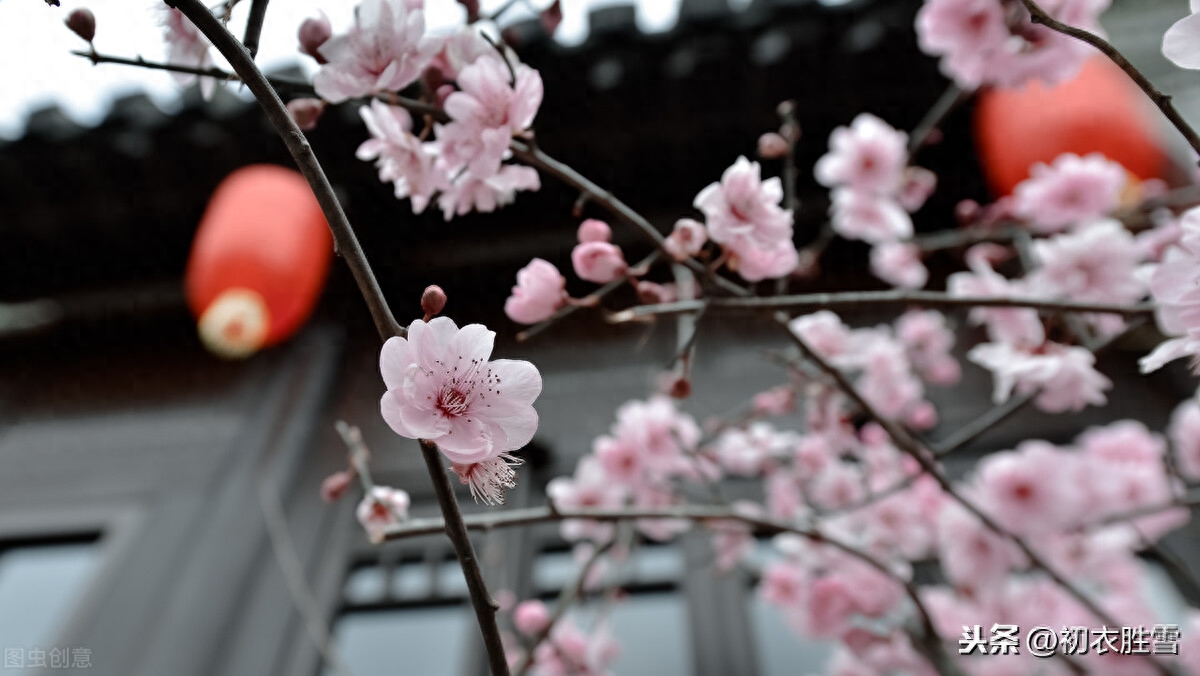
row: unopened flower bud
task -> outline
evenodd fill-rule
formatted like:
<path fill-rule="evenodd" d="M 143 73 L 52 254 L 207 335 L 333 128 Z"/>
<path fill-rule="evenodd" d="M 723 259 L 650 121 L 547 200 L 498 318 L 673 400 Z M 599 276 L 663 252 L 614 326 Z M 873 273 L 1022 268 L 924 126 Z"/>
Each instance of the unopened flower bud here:
<path fill-rule="evenodd" d="M 64 22 L 67 27 L 81 38 L 90 43 L 94 40 L 96 27 L 94 14 L 89 10 L 85 8 L 78 8 L 71 11 Z"/>
<path fill-rule="evenodd" d="M 769 160 L 774 159 L 779 159 L 785 157 L 789 151 L 789 145 L 786 139 L 782 135 L 773 132 L 769 132 L 761 135 L 758 140 L 757 149 L 760 158 Z"/>
<path fill-rule="evenodd" d="M 586 219 L 580 225 L 577 232 L 577 238 L 580 243 L 593 241 L 602 242 L 610 242 L 612 238 L 612 232 L 610 226 L 604 222 L 596 219 Z"/>
<path fill-rule="evenodd" d="M 427 322 L 443 310 L 447 301 L 447 297 L 443 289 L 436 285 L 429 285 L 424 291 L 421 298 L 421 307 L 425 315 L 425 321 Z"/>
<path fill-rule="evenodd" d="M 300 129 L 306 131 L 314 129 L 323 112 L 325 104 L 322 100 L 309 97 L 293 99 L 287 103 L 287 109 Z"/>
<path fill-rule="evenodd" d="M 514 625 L 519 632 L 528 636 L 533 636 L 544 630 L 550 621 L 550 614 L 544 603 L 538 600 L 527 600 L 518 604 L 514 610 L 513 619 Z"/>
<path fill-rule="evenodd" d="M 322 500 L 327 503 L 333 503 L 340 499 L 346 492 L 354 478 L 348 471 L 340 471 L 332 474 L 325 478 L 322 483 L 320 489 L 320 495 Z"/>
<path fill-rule="evenodd" d="M 299 50 L 315 59 L 318 63 L 323 64 L 328 62 L 318 51 L 321 46 L 332 37 L 332 27 L 327 17 L 322 13 L 319 18 L 308 18 L 302 22 L 298 31 Z"/>
<path fill-rule="evenodd" d="M 964 199 L 957 204 L 955 208 L 955 214 L 956 218 L 960 224 L 965 225 L 973 223 L 979 220 L 982 215 L 982 206 L 977 202 L 970 199 Z"/>

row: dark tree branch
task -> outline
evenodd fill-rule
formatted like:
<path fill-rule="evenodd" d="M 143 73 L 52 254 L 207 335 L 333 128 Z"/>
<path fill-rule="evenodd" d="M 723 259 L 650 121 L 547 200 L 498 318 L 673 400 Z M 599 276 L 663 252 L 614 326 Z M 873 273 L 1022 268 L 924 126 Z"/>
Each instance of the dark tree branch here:
<path fill-rule="evenodd" d="M 419 440 L 423 456 L 434 485 L 435 493 L 443 515 L 443 531 L 450 540 L 463 570 L 477 620 L 482 633 L 489 664 L 493 676 L 506 676 L 510 673 L 495 614 L 499 606 L 489 593 L 451 484 L 443 462 L 443 458 L 436 444 L 426 440 Z"/>
<path fill-rule="evenodd" d="M 225 57 L 255 97 L 288 148 L 313 190 L 324 212 L 341 254 L 349 265 L 361 292 L 369 307 L 381 340 L 405 333 L 393 317 L 349 222 L 302 131 L 298 128 L 274 89 L 257 67 L 247 50 L 199 0 L 169 0 L 169 4 L 181 10 Z M 495 617 L 496 605 L 486 588 L 446 472 L 435 444 L 422 440 L 421 447 L 447 526 L 446 532 L 457 554 L 466 579 L 494 676 L 508 676 L 508 667 Z"/>
<path fill-rule="evenodd" d="M 252 59 L 256 56 L 259 45 L 259 41 L 264 22 L 268 4 L 268 0 L 252 0 L 245 32 L 244 37 L 242 42 L 249 52 Z"/>
<path fill-rule="evenodd" d="M 1033 23 L 1043 25 L 1052 30 L 1090 44 L 1104 54 L 1127 74 L 1143 91 L 1182 135 L 1195 152 L 1200 156 L 1200 137 L 1192 127 L 1182 117 L 1171 101 L 1171 97 L 1163 93 L 1114 47 L 1104 39 L 1090 32 L 1066 24 L 1052 17 L 1033 0 L 1021 0 L 1025 7 L 1030 12 Z"/>
<path fill-rule="evenodd" d="M 907 149 L 910 159 L 929 143 L 933 135 L 953 112 L 973 97 L 975 90 L 964 90 L 952 83 L 935 102 L 915 128 L 910 136 Z"/>

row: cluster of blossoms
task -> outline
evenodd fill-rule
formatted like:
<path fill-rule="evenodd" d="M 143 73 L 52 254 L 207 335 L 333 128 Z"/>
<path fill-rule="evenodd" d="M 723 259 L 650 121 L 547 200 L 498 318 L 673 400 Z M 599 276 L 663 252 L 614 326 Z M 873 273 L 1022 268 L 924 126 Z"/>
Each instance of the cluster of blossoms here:
<path fill-rule="evenodd" d="M 313 128 L 325 104 L 366 98 L 371 100 L 359 110 L 371 136 L 356 152 L 359 159 L 375 162 L 381 181 L 393 184 L 396 198 L 410 198 L 414 213 L 421 213 L 435 197 L 446 220 L 474 211 L 490 212 L 513 201 L 517 192 L 541 187 L 536 169 L 505 163 L 513 136 L 523 134 L 532 123 L 543 98 L 542 81 L 537 71 L 520 62 L 511 50 L 490 44 L 479 30 L 468 25 L 449 35 L 432 35 L 426 30 L 422 0 L 364 0 L 355 9 L 354 25 L 345 33 L 335 34 L 325 17 L 306 20 L 299 30 L 300 49 L 322 64 L 312 82 L 319 99 L 303 98 L 289 102 L 289 109 L 302 128 Z M 201 68 L 211 66 L 210 45 L 178 10 L 168 10 L 165 21 L 170 63 Z M 406 109 L 389 103 L 397 93 L 419 84 L 424 102 L 442 107 L 449 120 L 415 133 L 412 115 Z M 207 96 L 215 81 L 202 78 Z"/>
<path fill-rule="evenodd" d="M 858 115 L 850 127 L 838 127 L 829 138 L 829 152 L 819 159 L 815 167 L 817 181 L 832 190 L 830 215 L 833 230 L 845 238 L 865 241 L 873 245 L 870 261 L 872 271 L 880 278 L 899 287 L 920 288 L 926 284 L 928 273 L 921 261 L 916 246 L 906 241 L 913 236 L 913 224 L 909 214 L 919 210 L 936 186 L 936 176 L 926 169 L 908 166 L 907 134 L 894 129 L 875 116 L 866 113 Z"/>
<path fill-rule="evenodd" d="M 705 255 L 705 246 L 711 241 L 721 248 L 720 260 L 749 282 L 784 277 L 793 272 L 799 263 L 799 256 L 793 241 L 793 213 L 780 207 L 784 196 L 781 180 L 776 177 L 763 180 L 759 163 L 740 158 L 723 173 L 721 180 L 706 187 L 695 198 L 694 205 L 705 214 L 705 224 L 690 218 L 680 218 L 662 245 L 665 250 L 677 262 Z M 673 283 L 662 284 L 638 278 L 647 271 L 629 266 L 620 247 L 613 243 L 611 228 L 601 220 L 587 219 L 578 227 L 578 243 L 571 253 L 572 269 L 580 279 L 602 285 L 626 276 L 635 285 L 642 300 L 651 303 L 670 302 L 681 297 L 681 290 Z M 565 290 L 566 279 L 552 262 L 535 258 L 517 273 L 517 283 L 505 305 L 505 312 L 516 323 L 533 324 L 546 320 L 571 301 Z M 695 295 L 694 289 L 683 289 L 689 298 Z"/>
<path fill-rule="evenodd" d="M 1020 0 L 926 0 L 917 16 L 916 27 L 919 44 L 923 52 L 940 57 L 941 70 L 962 87 L 971 89 L 985 85 L 1016 87 L 1036 78 L 1052 85 L 1073 77 L 1092 52 L 1091 47 L 1085 43 L 1032 22 L 1028 11 Z M 1038 4 L 1051 16 L 1071 26 L 1102 34 L 1098 16 L 1110 5 L 1110 0 L 1041 0 Z"/>
<path fill-rule="evenodd" d="M 550 612 L 540 600 L 528 600 L 516 605 L 512 612 L 512 624 L 523 639 L 534 641 L 545 632 L 544 640 L 537 643 L 530 659 L 530 673 L 536 676 L 606 676 L 612 673 L 609 668 L 620 653 L 620 647 L 612 637 L 607 620 L 600 617 L 587 632 L 579 627 L 569 614 L 551 625 Z M 526 659 L 526 651 L 519 647 L 517 637 L 510 635 L 506 637 L 506 650 L 510 665 L 514 667 Z"/>

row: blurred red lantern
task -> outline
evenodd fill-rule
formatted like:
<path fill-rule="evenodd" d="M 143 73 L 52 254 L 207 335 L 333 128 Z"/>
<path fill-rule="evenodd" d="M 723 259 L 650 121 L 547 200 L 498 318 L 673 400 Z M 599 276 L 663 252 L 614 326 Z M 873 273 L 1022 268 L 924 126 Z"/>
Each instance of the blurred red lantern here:
<path fill-rule="evenodd" d="M 192 313 L 197 318 L 200 337 L 211 351 L 226 358 L 244 357 L 289 337 L 308 319 L 323 287 L 332 255 L 332 239 L 320 207 L 303 177 L 293 170 L 271 165 L 253 165 L 233 172 L 221 182 L 211 198 L 194 239 L 185 277 L 185 294 Z"/>
<path fill-rule="evenodd" d="M 988 89 L 980 93 L 975 113 L 975 138 L 985 175 L 996 196 L 1008 195 L 1018 183 L 1028 177 L 1031 166 L 1037 162 L 1050 163 L 1062 153 L 1087 154 L 1097 152 L 1119 163 L 1137 179 L 1166 178 L 1170 170 L 1170 158 L 1163 146 L 1154 110 L 1140 89 L 1116 66 L 1101 56 L 1088 60 L 1075 78 L 1051 88 L 1036 80 L 1019 89 Z"/>

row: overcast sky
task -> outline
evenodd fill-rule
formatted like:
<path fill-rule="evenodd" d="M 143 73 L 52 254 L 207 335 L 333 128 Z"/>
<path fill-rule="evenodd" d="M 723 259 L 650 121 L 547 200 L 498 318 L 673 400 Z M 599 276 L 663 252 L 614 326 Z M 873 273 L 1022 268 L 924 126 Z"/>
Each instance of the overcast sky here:
<path fill-rule="evenodd" d="M 0 0 L 0 136 L 11 138 L 22 135 L 25 117 L 31 110 L 56 102 L 81 124 L 95 124 L 105 117 L 113 98 L 143 90 L 161 106 L 170 110 L 180 91 L 167 73 L 111 64 L 92 66 L 90 62 L 69 52 L 86 48 L 86 44 L 61 24 L 70 9 L 85 5 L 97 15 L 96 48 L 102 53 L 130 57 L 140 55 L 149 60 L 161 60 L 164 56 L 157 0 L 60 0 L 62 7 L 48 7 L 43 0 Z M 349 26 L 356 0 L 276 0 L 270 4 L 259 53 L 259 62 L 266 70 L 298 63 L 307 68 L 313 65 L 310 59 L 301 59 L 296 52 L 296 29 L 303 19 L 324 10 L 338 32 Z M 577 44 L 587 37 L 587 7 L 630 3 L 626 0 L 563 0 L 563 21 L 555 38 L 566 44 Z M 666 31 L 676 22 L 679 0 L 636 0 L 639 27 L 646 32 Z M 460 24 L 464 13 L 454 0 L 426 0 L 427 25 L 431 28 L 447 28 Z M 236 8 L 231 26 L 239 35 L 250 3 L 243 2 Z M 503 0 L 483 0 L 484 12 L 504 4 Z M 516 7 L 507 17 L 529 16 L 528 10 Z M 545 7 L 550 0 L 530 0 L 534 7 Z"/>

